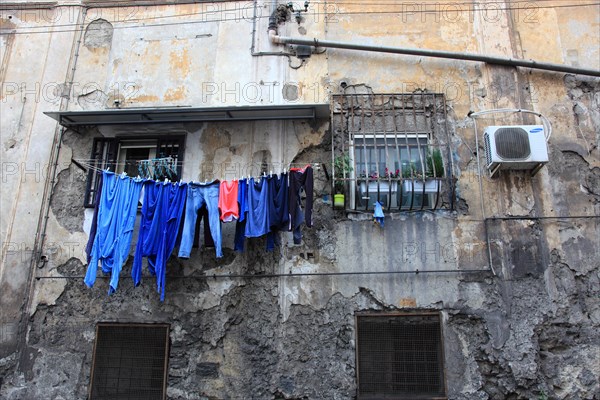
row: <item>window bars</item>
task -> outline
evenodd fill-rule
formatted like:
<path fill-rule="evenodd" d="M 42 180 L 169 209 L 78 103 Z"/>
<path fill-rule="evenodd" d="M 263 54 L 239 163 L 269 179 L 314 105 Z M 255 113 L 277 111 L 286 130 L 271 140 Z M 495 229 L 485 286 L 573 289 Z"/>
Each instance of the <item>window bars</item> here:
<path fill-rule="evenodd" d="M 400 94 L 346 94 L 334 95 L 332 99 L 332 119 L 333 185 L 334 193 L 346 193 L 345 210 L 372 210 L 377 200 L 389 211 L 411 211 L 443 208 L 453 210 L 454 186 L 450 149 L 450 136 L 447 120 L 444 94 L 426 93 Z"/>
<path fill-rule="evenodd" d="M 130 136 L 113 138 L 95 138 L 93 143 L 91 157 L 87 162 L 89 166 L 84 207 L 94 207 L 98 183 L 99 171 L 107 169 L 118 173 L 125 172 L 129 175 L 134 177 L 138 175 L 142 177 L 158 180 L 168 179 L 173 181 L 181 179 L 185 146 L 185 135 L 166 135 L 162 137 L 134 137 Z M 162 160 L 159 164 L 158 160 Z"/>

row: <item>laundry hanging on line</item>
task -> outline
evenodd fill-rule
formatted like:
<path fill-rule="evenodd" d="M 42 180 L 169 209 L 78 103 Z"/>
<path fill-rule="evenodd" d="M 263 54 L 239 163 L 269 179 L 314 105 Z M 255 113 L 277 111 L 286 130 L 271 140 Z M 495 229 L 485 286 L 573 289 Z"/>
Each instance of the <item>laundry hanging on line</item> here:
<path fill-rule="evenodd" d="M 133 179 L 123 174 L 118 175 L 114 173 L 105 171 L 102 178 L 102 189 L 96 222 L 97 227 L 90 255 L 87 272 L 84 281 L 91 288 L 94 284 L 96 279 L 98 263 L 100 262 L 103 274 L 111 274 L 109 288 L 109 294 L 114 293 L 117 289 L 120 272 L 122 267 L 127 260 L 136 218 L 137 207 L 144 179 Z"/>
<path fill-rule="evenodd" d="M 300 226 L 304 222 L 308 227 L 312 226 L 313 171 L 311 165 L 299 169 L 291 169 L 289 173 L 228 181 L 194 182 L 160 182 L 149 179 L 132 178 L 106 171 L 101 172 L 102 178 L 98 182 L 97 201 L 92 226 L 97 226 L 95 236 L 90 232 L 90 244 L 89 260 L 85 283 L 92 288 L 95 281 L 99 261 L 104 274 L 111 274 L 109 295 L 117 290 L 119 274 L 128 257 L 138 204 L 142 201 L 141 218 L 132 271 L 132 278 L 136 287 L 141 283 L 142 258 L 147 256 L 149 273 L 156 276 L 157 290 L 164 301 L 166 278 L 166 264 L 175 247 L 179 246 L 178 257 L 189 259 L 193 242 L 198 212 L 202 207 L 208 210 L 208 224 L 217 257 L 222 257 L 221 223 L 236 221 L 236 233 L 233 250 L 243 251 L 245 238 L 267 236 L 267 250 L 273 251 L 275 244 L 279 245 L 279 232 L 293 230 L 294 243 L 300 244 L 301 240 Z M 182 243 L 175 243 L 179 236 Z"/>
<path fill-rule="evenodd" d="M 142 273 L 142 258 L 147 256 L 149 272 L 156 276 L 157 286 L 161 301 L 164 301 L 166 277 L 166 264 L 175 246 L 187 193 L 187 183 L 171 184 L 167 182 L 145 181 L 144 186 L 144 199 L 141 212 L 141 219 L 134 259 L 132 270 L 132 276 L 135 286 L 140 285 Z"/>
<path fill-rule="evenodd" d="M 150 159 L 137 161 L 138 172 L 139 176 L 150 179 L 158 180 L 162 181 L 166 179 L 173 181 L 177 180 L 177 172 L 175 159 L 171 157 L 161 157 Z"/>
<path fill-rule="evenodd" d="M 188 190 L 185 208 L 185 218 L 183 228 L 181 244 L 179 250 L 178 256 L 181 258 L 189 258 L 194 240 L 196 221 L 200 208 L 206 206 L 208 210 L 208 216 L 211 234 L 215 245 L 216 254 L 217 258 L 223 257 L 221 245 L 221 230 L 218 203 L 219 199 L 220 181 L 213 181 L 204 183 L 192 182 L 188 184 Z"/>

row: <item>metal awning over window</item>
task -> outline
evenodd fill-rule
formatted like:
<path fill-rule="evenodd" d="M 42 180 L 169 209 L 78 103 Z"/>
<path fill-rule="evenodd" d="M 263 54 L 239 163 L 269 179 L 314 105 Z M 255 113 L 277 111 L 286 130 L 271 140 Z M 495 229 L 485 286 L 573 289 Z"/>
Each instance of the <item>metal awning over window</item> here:
<path fill-rule="evenodd" d="M 138 124 L 171 123 L 235 121 L 283 120 L 329 118 L 329 104 L 302 104 L 299 105 L 259 106 L 192 108 L 155 108 L 121 109 L 90 111 L 80 111 L 46 112 L 45 114 L 56 120 L 63 126 L 67 128 L 82 126 L 109 125 Z"/>

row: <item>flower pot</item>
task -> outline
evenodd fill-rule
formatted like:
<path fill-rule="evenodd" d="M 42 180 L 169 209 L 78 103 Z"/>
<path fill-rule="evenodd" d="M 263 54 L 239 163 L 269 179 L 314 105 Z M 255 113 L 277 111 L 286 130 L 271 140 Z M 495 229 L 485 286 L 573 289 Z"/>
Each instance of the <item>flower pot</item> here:
<path fill-rule="evenodd" d="M 363 181 L 359 183 L 359 208 L 368 205 L 369 210 L 375 207 L 375 202 L 379 201 L 384 207 L 396 207 L 397 205 L 398 182 L 396 181 L 388 182 L 390 181 L 371 181 L 367 182 Z"/>
<path fill-rule="evenodd" d="M 423 193 L 423 192 L 427 194 L 432 193 L 437 193 L 439 189 L 440 181 L 436 179 L 426 179 L 425 181 L 418 179 L 411 180 L 407 180 L 403 181 L 403 192 L 410 192 Z"/>
<path fill-rule="evenodd" d="M 390 189 L 390 182 L 384 181 L 376 182 L 378 181 L 369 181 L 368 186 L 368 192 L 375 195 L 379 192 L 381 194 L 385 194 L 389 193 Z M 360 182 L 359 187 L 360 193 L 365 194 L 367 191 L 367 183 L 363 181 L 364 182 Z M 397 191 L 397 187 L 398 183 L 396 182 L 391 182 L 391 192 L 394 193 Z"/>
<path fill-rule="evenodd" d="M 345 195 L 343 194 L 334 194 L 334 207 L 337 208 L 344 208 L 345 206 Z"/>

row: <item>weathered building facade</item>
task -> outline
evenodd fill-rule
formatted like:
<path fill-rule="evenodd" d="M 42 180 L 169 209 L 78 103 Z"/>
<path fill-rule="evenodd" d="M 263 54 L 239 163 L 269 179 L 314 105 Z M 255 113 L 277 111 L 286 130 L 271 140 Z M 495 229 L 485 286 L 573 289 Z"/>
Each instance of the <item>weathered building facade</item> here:
<path fill-rule="evenodd" d="M 0 399 L 134 398 L 110 393 L 111 387 L 126 387 L 149 399 L 142 387 L 156 385 L 144 376 L 121 371 L 92 391 L 93 369 L 98 383 L 102 357 L 98 338 L 104 328 L 121 327 L 136 336 L 127 346 L 146 339 L 136 328 L 166 328 L 165 380 L 158 371 L 158 391 L 171 399 L 297 399 L 405 398 L 494 399 L 599 399 L 600 391 L 600 79 L 592 73 L 600 69 L 600 9 L 583 2 L 404 3 L 332 1 L 287 5 L 274 2 L 58 2 L 3 3 L 0 10 L 2 200 L 0 290 Z M 265 251 L 265 238 L 247 239 L 244 253 L 233 251 L 235 223 L 223 223 L 223 258 L 216 258 L 214 247 L 196 246 L 188 260 L 173 255 L 168 263 L 166 297 L 162 303 L 146 269 L 139 288 L 130 279 L 133 250 L 122 272 L 118 291 L 107 297 L 108 280 L 100 278 L 92 289 L 82 283 L 87 267 L 85 252 L 92 217 L 90 176 L 97 144 L 109 139 L 127 161 L 133 148 L 149 149 L 175 137 L 183 181 L 239 178 L 310 165 L 314 171 L 313 228 L 302 226 L 302 244 L 294 244 L 291 232 L 284 232 L 273 252 Z M 541 125 L 540 117 L 517 109 L 539 112 L 553 126 L 547 146 L 548 162 L 538 172 L 502 170 L 491 179 L 485 164 L 484 127 L 508 125 Z M 445 58 L 277 43 L 277 37 L 293 37 L 375 47 L 417 48 L 559 64 L 581 69 L 572 73 Z M 442 156 L 434 190 L 416 190 L 431 162 L 431 148 Z M 384 202 L 385 225 L 373 222 L 374 199 Z M 333 208 L 333 192 L 340 185 L 346 194 L 343 209 Z M 426 371 L 412 375 L 400 369 L 421 364 Z M 338 162 L 346 157 L 351 166 L 341 173 Z M 417 351 L 397 347 L 416 340 Z M 127 384 L 109 380 L 127 376 Z"/>

